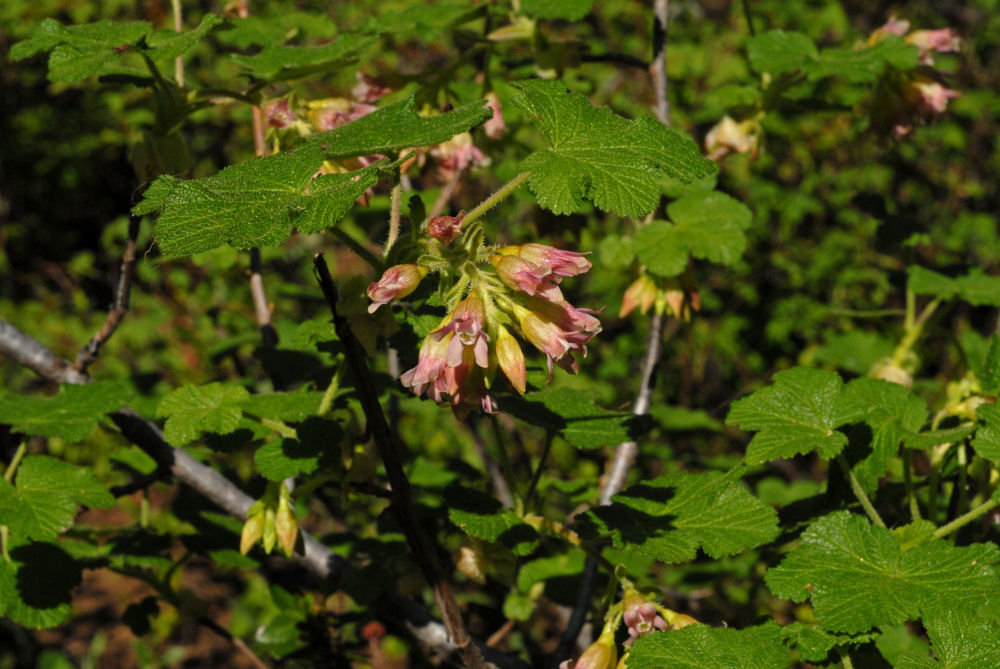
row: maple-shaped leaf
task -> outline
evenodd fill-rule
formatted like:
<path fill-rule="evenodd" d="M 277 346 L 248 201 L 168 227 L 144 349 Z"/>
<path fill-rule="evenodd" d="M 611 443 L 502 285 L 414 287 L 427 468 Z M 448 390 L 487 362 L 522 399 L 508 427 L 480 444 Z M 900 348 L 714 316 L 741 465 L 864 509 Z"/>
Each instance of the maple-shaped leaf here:
<path fill-rule="evenodd" d="M 801 67 L 810 79 L 815 80 L 831 76 L 840 77 L 852 83 L 860 83 L 873 82 L 881 76 L 887 66 L 891 66 L 901 70 L 910 70 L 918 64 L 919 50 L 916 46 L 908 44 L 898 35 L 887 35 L 876 44 L 862 48 L 844 47 L 824 49 L 816 59 L 806 60 Z"/>
<path fill-rule="evenodd" d="M 104 415 L 123 407 L 129 399 L 128 389 L 114 381 L 101 381 L 83 385 L 63 384 L 59 394 L 49 398 L 12 394 L 0 391 L 0 423 L 10 424 L 15 431 L 30 435 L 61 438 L 70 441 L 79 441 L 90 435 Z"/>
<path fill-rule="evenodd" d="M 499 501 L 477 490 L 452 484 L 446 489 L 444 498 L 450 520 L 468 535 L 491 542 L 498 542 L 509 549 L 516 555 L 529 555 L 537 547 L 539 536 L 536 530 L 520 518 L 513 510 L 503 508 Z"/>
<path fill-rule="evenodd" d="M 689 138 L 648 117 L 630 121 L 603 107 L 594 107 L 583 95 L 568 91 L 562 81 L 528 80 L 515 84 L 519 91 L 513 101 L 541 131 L 549 142 L 550 148 L 534 152 L 523 161 L 522 168 L 531 172 L 529 183 L 541 206 L 558 214 L 568 214 L 578 210 L 588 199 L 603 210 L 625 215 L 645 215 L 657 208 L 662 190 L 662 177 L 667 176 L 688 182 L 716 171 L 715 163 L 704 158 Z"/>
<path fill-rule="evenodd" d="M 742 551 L 773 540 L 778 534 L 777 514 L 772 508 L 754 497 L 737 479 L 738 473 L 714 473 L 668 475 L 633 486 L 614 496 L 612 504 L 591 509 L 576 522 L 582 536 L 593 538 L 609 535 L 616 547 L 649 555 L 663 562 L 676 563 L 693 559 L 699 546 L 709 555 L 716 558 Z"/>
<path fill-rule="evenodd" d="M 1000 277 L 987 276 L 981 268 L 977 267 L 964 276 L 952 278 L 919 266 L 908 267 L 909 288 L 919 295 L 930 295 L 944 299 L 960 298 L 973 306 L 1000 306 Z"/>
<path fill-rule="evenodd" d="M 311 416 L 315 415 L 323 398 L 322 392 L 312 390 L 304 386 L 294 391 L 250 395 L 243 404 L 243 411 L 256 417 L 282 421 L 302 421 Z"/>
<path fill-rule="evenodd" d="M 746 461 L 752 465 L 778 458 L 786 458 L 815 451 L 825 458 L 830 458 L 838 454 L 848 442 L 846 436 L 834 429 L 846 422 L 839 405 L 843 383 L 841 377 L 834 372 L 804 367 L 797 367 L 775 374 L 770 385 L 734 402 L 727 417 L 727 424 L 757 431 L 747 448 Z"/>
<path fill-rule="evenodd" d="M 802 659 L 815 663 L 822 662 L 826 660 L 830 650 L 837 646 L 854 645 L 874 640 L 878 633 L 864 633 L 852 634 L 832 633 L 815 624 L 806 624 L 799 622 L 795 622 L 781 628 L 783 639 L 798 651 Z"/>
<path fill-rule="evenodd" d="M 1000 667 L 1000 621 L 977 616 L 974 612 L 956 607 L 947 614 L 923 620 L 930 642 L 933 656 L 909 653 L 899 657 L 893 666 L 897 669 L 984 669 L 988 667 Z"/>
<path fill-rule="evenodd" d="M 401 149 L 442 142 L 490 118 L 490 110 L 477 102 L 430 118 L 417 116 L 412 99 L 385 107 L 334 130 L 318 134 L 292 150 L 230 166 L 210 177 L 184 181 L 168 176 L 160 177 L 147 191 L 147 198 L 132 210 L 137 215 L 160 211 L 153 233 L 165 257 L 189 255 L 227 244 L 240 248 L 281 244 L 291 233 L 293 227 L 310 234 L 335 225 L 363 193 L 380 179 L 382 163 L 351 172 L 315 176 L 325 160 L 393 153 Z"/>
<path fill-rule="evenodd" d="M 206 14 L 198 26 L 190 30 L 179 32 L 169 29 L 157 31 L 148 37 L 146 42 L 149 47 L 149 55 L 155 62 L 166 62 L 171 61 L 185 52 L 200 41 L 217 26 L 225 21 L 222 17 L 212 14 Z"/>
<path fill-rule="evenodd" d="M 342 430 L 336 422 L 313 417 L 296 427 L 296 438 L 275 439 L 261 446 L 254 454 L 254 461 L 260 474 L 271 481 L 280 481 L 303 474 L 311 474 L 322 466 L 330 466 L 341 453 L 336 446 L 341 442 Z"/>
<path fill-rule="evenodd" d="M 37 629 L 53 627 L 64 621 L 71 613 L 72 589 L 81 583 L 82 567 L 61 546 L 47 542 L 30 542 L 13 534 L 6 545 L 11 560 L 0 559 L 0 616 L 5 616 L 17 624 L 29 628 Z"/>
<path fill-rule="evenodd" d="M 666 210 L 672 222 L 656 221 L 644 226 L 636 233 L 633 245 L 639 260 L 652 273 L 666 277 L 676 276 L 686 268 L 691 257 L 728 265 L 737 261 L 746 247 L 746 238 L 743 231 L 750 225 L 752 218 L 750 210 L 740 202 L 721 192 L 712 191 L 687 195 L 669 204 Z"/>
<path fill-rule="evenodd" d="M 568 388 L 556 388 L 532 393 L 524 398 L 511 397 L 501 399 L 501 409 L 524 421 L 556 432 L 569 443 L 579 448 L 598 448 L 636 439 L 645 432 L 648 422 L 628 412 L 610 412 L 596 405 L 592 393 L 583 390 Z"/>
<path fill-rule="evenodd" d="M 0 480 L 0 525 L 6 525 L 14 535 L 35 540 L 55 539 L 59 533 L 69 528 L 81 504 L 96 508 L 106 508 L 114 505 L 114 499 L 89 468 L 76 466 L 53 457 L 40 455 L 32 455 L 24 458 L 19 467 L 13 485 L 4 480 Z"/>
<path fill-rule="evenodd" d="M 232 56 L 233 60 L 255 78 L 268 82 L 284 81 L 322 72 L 327 72 L 340 68 L 356 59 L 359 52 L 374 43 L 377 38 L 371 35 L 358 33 L 342 33 L 330 44 L 319 46 L 301 46 L 271 45 L 252 56 L 236 55 Z"/>
<path fill-rule="evenodd" d="M 244 387 L 214 382 L 203 386 L 187 385 L 173 391 L 162 399 L 157 409 L 157 417 L 167 417 L 164 432 L 165 439 L 174 446 L 182 446 L 195 440 L 204 432 L 226 434 L 236 429 L 242 417 L 242 405 L 250 396 Z"/>
<path fill-rule="evenodd" d="M 941 538 L 905 547 L 891 531 L 871 524 L 866 518 L 842 510 L 814 521 L 802 535 L 800 545 L 788 553 L 780 565 L 769 570 L 765 578 L 767 585 L 776 596 L 799 602 L 811 600 L 817 621 L 827 630 L 846 633 L 862 632 L 877 626 L 899 624 L 907 620 L 945 615 L 957 610 L 974 610 L 1000 594 L 1000 583 L 994 565 L 1000 558 L 1000 551 L 995 544 L 976 544 L 957 548 Z"/>
<path fill-rule="evenodd" d="M 851 468 L 864 489 L 869 492 L 875 489 L 878 479 L 885 474 L 889 460 L 897 454 L 900 443 L 906 434 L 917 431 L 922 427 L 928 416 L 927 404 L 900 385 L 883 380 L 868 378 L 857 378 L 847 384 L 839 401 L 841 414 L 868 425 L 872 431 L 871 453 Z"/>
<path fill-rule="evenodd" d="M 763 625 L 742 629 L 718 628 L 702 624 L 689 625 L 678 630 L 659 631 L 638 638 L 632 646 L 626 660 L 625 669 L 704 669 L 708 667 L 732 669 L 784 669 L 789 666 L 788 652 L 782 643 L 782 628 L 773 621 Z"/>
<path fill-rule="evenodd" d="M 815 45 L 807 35 L 799 32 L 787 32 L 780 30 L 771 30 L 752 37 L 748 40 L 747 51 L 750 66 L 759 73 L 778 74 L 795 70 L 801 67 L 806 63 L 816 59 L 819 55 Z"/>

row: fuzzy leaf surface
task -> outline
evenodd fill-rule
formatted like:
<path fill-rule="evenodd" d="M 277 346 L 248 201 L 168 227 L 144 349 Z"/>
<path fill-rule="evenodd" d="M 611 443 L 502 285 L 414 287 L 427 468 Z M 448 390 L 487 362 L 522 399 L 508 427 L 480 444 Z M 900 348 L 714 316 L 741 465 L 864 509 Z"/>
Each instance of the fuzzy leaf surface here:
<path fill-rule="evenodd" d="M 743 629 L 717 628 L 702 624 L 689 625 L 678 630 L 654 632 L 637 639 L 633 645 L 626 661 L 626 669 L 704 669 L 709 666 L 730 669 L 785 669 L 789 664 L 788 652 L 782 644 L 781 627 L 771 621 L 763 625 Z"/>
<path fill-rule="evenodd" d="M 631 413 L 610 412 L 598 406 L 591 394 L 583 390 L 568 388 L 558 388 L 531 393 L 527 398 L 510 398 L 502 401 L 502 409 L 527 422 L 555 431 L 570 444 L 579 448 L 598 448 L 621 443 L 640 436 L 644 431 L 644 421 L 638 419 Z"/>
<path fill-rule="evenodd" d="M 724 193 L 712 191 L 706 193 L 692 193 L 672 202 L 666 209 L 672 222 L 658 221 L 642 227 L 635 235 L 634 246 L 637 256 L 650 272 L 666 277 L 675 276 L 683 271 L 691 257 L 727 265 L 737 262 L 746 247 L 746 238 L 743 232 L 751 224 L 752 214 L 746 206 Z"/>
<path fill-rule="evenodd" d="M 59 533 L 69 528 L 81 504 L 96 508 L 106 508 L 114 505 L 114 499 L 89 468 L 79 467 L 50 456 L 32 455 L 24 458 L 17 470 L 14 485 L 0 479 L 0 525 L 6 525 L 14 536 L 38 540 L 55 539 Z"/>
<path fill-rule="evenodd" d="M 971 445 L 980 456 L 996 463 L 1000 463 L 1000 406 L 993 404 L 985 404 L 979 407 L 976 412 L 978 420 L 982 422 L 976 431 Z"/>
<path fill-rule="evenodd" d="M 901 657 L 895 665 L 896 669 L 977 669 L 1000 666 L 1000 625 L 999 621 L 976 617 L 971 611 L 955 609 L 948 614 L 925 620 L 924 624 L 932 645 L 933 656 L 908 654 Z"/>
<path fill-rule="evenodd" d="M 773 459 L 790 457 L 815 451 L 825 458 L 831 458 L 838 454 L 848 442 L 846 436 L 834 429 L 845 422 L 838 405 L 843 384 L 839 375 L 832 372 L 804 367 L 797 367 L 775 374 L 770 385 L 734 402 L 727 417 L 727 424 L 757 431 L 747 448 L 746 461 L 751 464 L 759 464 Z"/>
<path fill-rule="evenodd" d="M 578 210 L 588 199 L 603 210 L 625 215 L 644 215 L 654 210 L 660 199 L 662 176 L 670 176 L 686 183 L 714 172 L 717 166 L 703 157 L 690 139 L 647 116 L 631 122 L 605 107 L 595 107 L 582 95 L 568 91 L 560 81 L 528 80 L 518 83 L 514 102 L 541 131 L 549 142 L 550 148 L 537 151 L 527 157 L 521 167 L 531 172 L 529 183 L 541 206 L 558 214 L 568 214 Z"/>
<path fill-rule="evenodd" d="M 577 523 L 579 532 L 586 537 L 610 536 L 615 546 L 630 551 L 637 551 L 667 563 L 688 561 L 694 558 L 699 547 L 707 554 L 715 558 L 737 553 L 773 540 L 778 534 L 777 514 L 772 508 L 754 497 L 732 474 L 705 473 L 666 475 L 631 487 L 613 497 L 612 504 L 589 510 Z"/>
<path fill-rule="evenodd" d="M 164 432 L 165 439 L 174 446 L 182 446 L 195 440 L 204 432 L 226 434 L 236 429 L 242 416 L 242 405 L 249 397 L 249 393 L 240 386 L 231 385 L 214 382 L 203 386 L 187 385 L 173 391 L 164 397 L 157 409 L 157 417 L 167 417 Z"/>
<path fill-rule="evenodd" d="M 146 21 L 126 22 L 119 23 L 107 20 L 86 24 L 65 26 L 52 19 L 43 19 L 29 38 L 13 46 L 10 52 L 10 60 L 19 60 L 47 51 L 52 51 L 48 63 L 48 79 L 54 82 L 75 82 L 92 75 L 108 71 L 116 66 L 121 67 L 121 61 L 126 50 L 136 45 L 152 31 L 152 25 Z"/>
<path fill-rule="evenodd" d="M 798 602 L 810 599 L 818 622 L 828 631 L 852 633 L 866 631 L 875 626 L 899 624 L 912 619 L 945 615 L 957 610 L 975 610 L 1000 594 L 1000 585 L 993 565 L 1000 559 L 1000 551 L 994 544 L 976 544 L 965 547 L 955 547 L 945 540 L 932 540 L 904 549 L 891 531 L 873 525 L 861 516 L 841 511 L 823 517 L 812 523 L 802 536 L 800 546 L 788 553 L 781 564 L 767 572 L 766 583 L 775 595 Z"/>
<path fill-rule="evenodd" d="M 70 441 L 80 441 L 92 433 L 103 416 L 124 406 L 129 398 L 129 391 L 119 383 L 110 381 L 101 381 L 84 385 L 64 384 L 57 395 L 46 398 L 0 392 L 0 423 L 10 424 L 14 431 L 30 435 L 61 438 Z"/>

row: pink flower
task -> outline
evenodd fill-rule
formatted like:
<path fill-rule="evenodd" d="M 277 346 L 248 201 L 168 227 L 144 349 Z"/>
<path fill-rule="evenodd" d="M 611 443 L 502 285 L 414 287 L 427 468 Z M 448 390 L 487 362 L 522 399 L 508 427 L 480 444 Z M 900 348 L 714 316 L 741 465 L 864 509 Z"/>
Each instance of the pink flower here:
<path fill-rule="evenodd" d="M 405 297 L 410 294 L 416 289 L 423 278 L 429 271 L 427 267 L 413 264 L 401 264 L 388 268 L 377 282 L 371 283 L 367 290 L 368 297 L 372 300 L 372 304 L 368 307 L 368 313 L 373 313 L 381 306 L 390 302 L 394 299 Z"/>
<path fill-rule="evenodd" d="M 554 275 L 550 269 L 534 264 L 515 255 L 501 255 L 491 258 L 496 268 L 498 276 L 504 284 L 513 289 L 522 291 L 530 295 L 539 295 L 553 302 L 564 300 L 562 294 L 557 284 L 561 281 L 561 277 Z"/>
<path fill-rule="evenodd" d="M 400 380 L 403 386 L 411 389 L 415 395 L 419 396 L 430 387 L 429 396 L 439 403 L 444 402 L 444 394 L 448 389 L 448 382 L 445 378 L 446 362 L 446 355 L 449 343 L 448 338 L 435 338 L 431 336 L 426 336 L 421 344 L 417 365 L 400 376 Z"/>
<path fill-rule="evenodd" d="M 903 94 L 907 101 L 929 114 L 941 114 L 946 110 L 948 101 L 959 96 L 959 92 L 947 88 L 938 82 L 928 78 L 922 77 L 904 84 Z"/>
<path fill-rule="evenodd" d="M 504 373 L 513 388 L 522 395 L 526 388 L 526 362 L 522 351 L 518 342 L 502 324 L 497 328 L 496 355 L 499 367 Z"/>
<path fill-rule="evenodd" d="M 428 234 L 439 241 L 444 245 L 448 245 L 453 239 L 461 234 L 462 221 L 466 211 L 462 211 L 456 216 L 438 216 L 433 218 L 428 221 Z"/>
<path fill-rule="evenodd" d="M 464 132 L 456 135 L 448 141 L 435 145 L 429 150 L 429 154 L 435 158 L 441 178 L 446 181 L 450 180 L 455 174 L 464 170 L 471 166 L 480 166 L 488 164 L 489 160 L 485 156 L 473 143 L 471 133 Z"/>
<path fill-rule="evenodd" d="M 909 31 L 910 25 L 910 21 L 898 19 L 891 15 L 889 19 L 880 29 L 883 33 L 901 36 L 905 35 Z"/>
<path fill-rule="evenodd" d="M 932 52 L 957 52 L 960 48 L 961 41 L 951 28 L 943 28 L 934 30 L 918 30 L 906 36 L 906 42 L 919 48 L 920 53 L 919 62 L 926 65 L 933 65 L 933 59 Z"/>
<path fill-rule="evenodd" d="M 342 98 L 331 98 L 310 102 L 310 118 L 317 130 L 322 131 L 332 130 L 373 112 L 377 109 L 370 104 L 360 103 Z"/>
<path fill-rule="evenodd" d="M 298 116 L 291 110 L 287 99 L 283 99 L 266 105 L 265 110 L 267 121 L 267 125 L 282 130 L 289 128 L 298 120 Z"/>
<path fill-rule="evenodd" d="M 493 112 L 493 116 L 483 124 L 483 128 L 488 138 L 495 140 L 499 139 L 503 134 L 506 128 L 505 121 L 501 112 L 501 105 L 498 97 L 496 93 L 492 91 L 487 94 L 486 98 Z"/>
<path fill-rule="evenodd" d="M 586 253 L 568 251 L 537 243 L 529 243 L 514 247 L 508 247 L 500 250 L 501 255 L 513 252 L 523 259 L 540 266 L 548 269 L 554 274 L 565 277 L 574 276 L 584 273 L 590 269 L 593 263 L 586 259 Z"/>
<path fill-rule="evenodd" d="M 456 306 L 452 313 L 450 322 L 428 335 L 440 340 L 449 334 L 453 334 L 447 353 L 447 364 L 451 367 L 457 367 L 463 363 L 467 351 L 471 351 L 475 363 L 482 368 L 488 368 L 489 338 L 484 329 L 485 310 L 482 302 L 474 290 L 465 299 Z"/>
<path fill-rule="evenodd" d="M 619 313 L 619 318 L 623 318 L 636 308 L 639 308 L 641 314 L 646 314 L 656 301 L 658 289 L 653 280 L 647 274 L 642 274 L 637 280 L 633 282 L 625 292 L 623 297 L 623 301 Z"/>
<path fill-rule="evenodd" d="M 578 352 L 585 357 L 587 349 L 586 345 L 601 329 L 600 322 L 592 315 L 599 312 L 588 309 L 576 308 L 565 301 L 553 302 L 534 296 L 527 296 L 512 305 L 513 311 L 519 327 L 525 338 L 538 349 L 547 355 L 550 380 L 554 363 L 571 373 L 577 373 L 577 364 L 572 352 Z"/>
<path fill-rule="evenodd" d="M 367 76 L 358 71 L 356 75 L 358 82 L 351 90 L 351 95 L 357 100 L 361 102 L 370 104 L 375 102 L 385 95 L 391 92 L 391 89 L 382 85 L 375 79 Z"/>
<path fill-rule="evenodd" d="M 655 605 L 647 601 L 635 591 L 625 597 L 623 619 L 628 628 L 630 637 L 624 644 L 629 648 L 634 640 L 655 630 L 667 630 L 667 623 L 657 612 Z"/>

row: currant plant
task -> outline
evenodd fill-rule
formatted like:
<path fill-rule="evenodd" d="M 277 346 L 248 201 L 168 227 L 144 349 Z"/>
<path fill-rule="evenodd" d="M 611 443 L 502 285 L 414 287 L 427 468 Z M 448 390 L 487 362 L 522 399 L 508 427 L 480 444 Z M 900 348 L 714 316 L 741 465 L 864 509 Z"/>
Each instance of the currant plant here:
<path fill-rule="evenodd" d="M 0 491 L 0 636 L 17 650 L 0 664 L 162 666 L 207 660 L 184 646 L 185 630 L 208 634 L 233 666 L 419 666 L 613 668 L 842 666 L 985 667 L 1000 664 L 997 561 L 1000 357 L 995 220 L 985 213 L 997 192 L 960 153 L 992 126 L 977 113 L 997 104 L 980 61 L 997 40 L 947 27 L 929 8 L 849 21 L 837 2 L 823 10 L 744 2 L 722 9 L 629 1 L 389 2 L 302 11 L 239 1 L 209 9 L 173 2 L 170 16 L 35 18 L 8 52 L 15 72 L 45 74 L 49 95 L 96 95 L 121 136 L 107 142 L 128 149 L 132 179 L 104 236 L 70 262 L 77 273 L 120 256 L 107 317 L 90 315 L 81 282 L 44 264 L 68 297 L 59 309 L 43 285 L 3 299 L 0 447 L 6 457 Z M 134 592 L 113 616 L 135 642 L 112 657 L 102 630 L 82 652 L 74 650 L 89 592 Z M 19 222 L 11 239 L 38 234 Z"/>

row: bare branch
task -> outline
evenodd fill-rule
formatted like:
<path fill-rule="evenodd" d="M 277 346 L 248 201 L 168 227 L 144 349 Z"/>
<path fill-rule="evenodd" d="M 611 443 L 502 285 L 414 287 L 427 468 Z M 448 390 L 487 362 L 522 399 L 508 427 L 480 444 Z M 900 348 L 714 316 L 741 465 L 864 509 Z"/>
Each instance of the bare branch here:
<path fill-rule="evenodd" d="M 448 634 L 469 669 L 480 669 L 486 666 L 478 648 L 473 644 L 466 630 L 448 578 L 439 560 L 436 548 L 420 523 L 413 502 L 410 484 L 402 465 L 397 445 L 383 413 L 361 345 L 354 336 L 346 319 L 340 316 L 337 309 L 338 295 L 323 255 L 318 252 L 314 257 L 315 273 L 332 314 L 336 331 L 345 351 L 345 355 L 358 397 L 367 421 L 366 431 L 371 434 L 382 460 L 392 491 L 391 507 L 405 535 L 410 548 L 431 588 Z"/>
<path fill-rule="evenodd" d="M 132 216 L 129 221 L 128 236 L 116 288 L 114 302 L 101 328 L 79 352 L 73 366 L 78 371 L 85 374 L 89 365 L 93 363 L 97 356 L 101 347 L 108 341 L 122 321 L 128 309 L 131 286 L 136 258 L 137 240 L 139 229 L 139 218 Z"/>
<path fill-rule="evenodd" d="M 278 344 L 278 335 L 271 321 L 272 314 L 267 300 L 262 275 L 260 248 L 254 247 L 250 251 L 250 262 L 251 266 L 250 283 L 251 292 L 255 310 L 256 322 L 261 332 L 263 347 L 272 348 Z"/>
<path fill-rule="evenodd" d="M 60 357 L 55 355 L 39 342 L 5 321 L 0 320 L 0 353 L 23 366 L 27 367 L 43 378 L 59 383 L 85 383 L 91 381 L 86 373 L 80 371 Z"/>
<path fill-rule="evenodd" d="M 653 32 L 653 42 L 654 58 L 650 68 L 650 74 L 653 80 L 655 100 L 655 109 L 657 117 L 664 125 L 671 125 L 668 92 L 668 83 L 666 75 L 666 54 L 669 4 L 669 0 L 654 0 L 654 12 L 655 18 Z"/>

